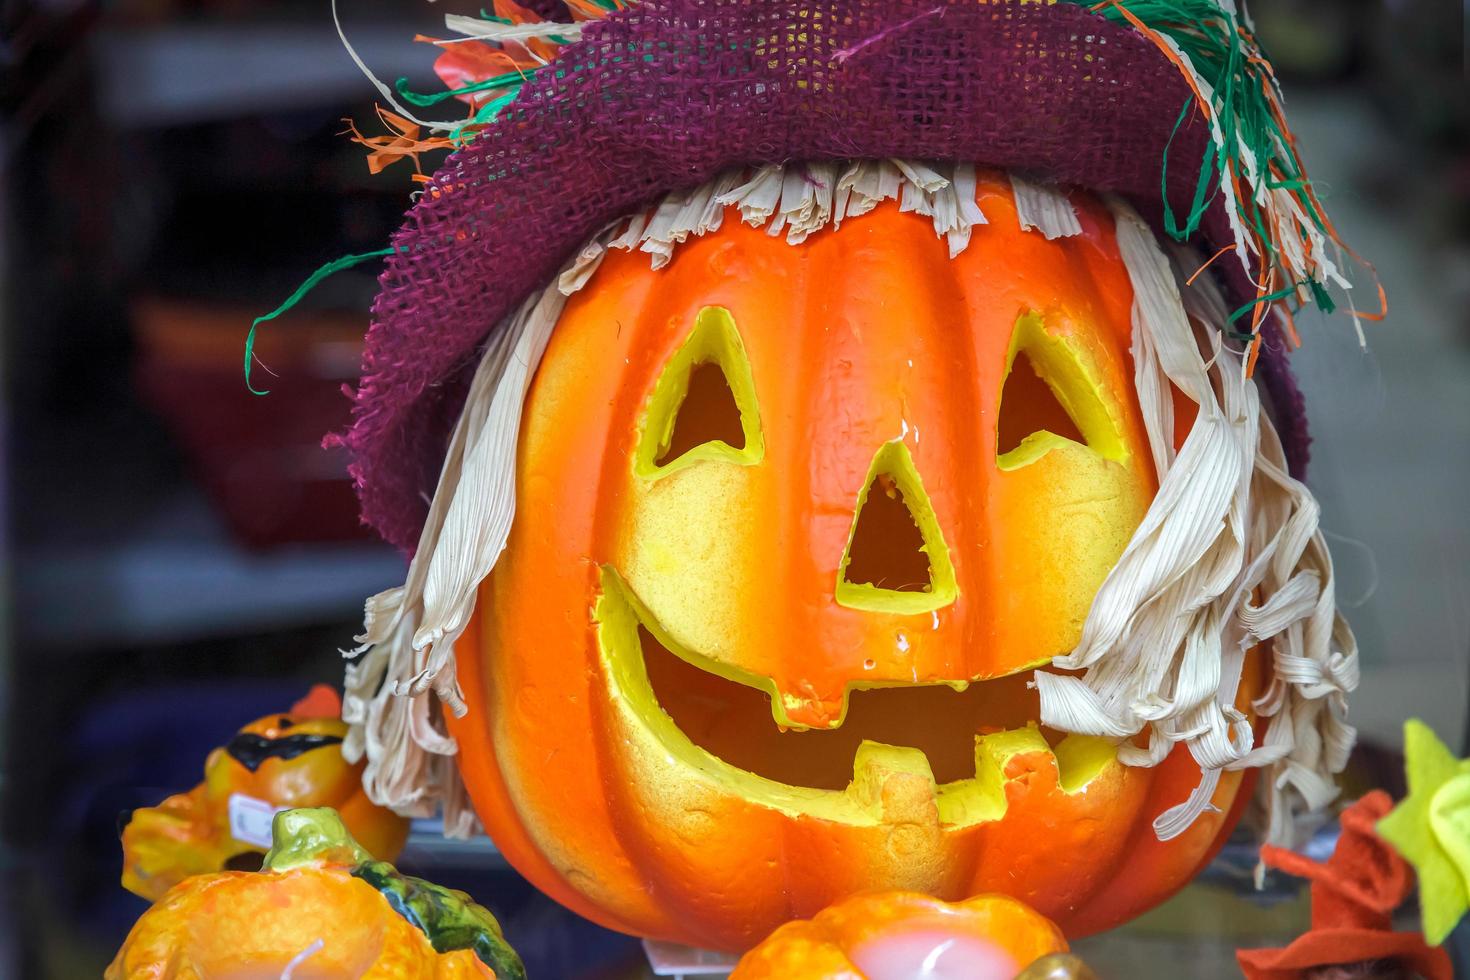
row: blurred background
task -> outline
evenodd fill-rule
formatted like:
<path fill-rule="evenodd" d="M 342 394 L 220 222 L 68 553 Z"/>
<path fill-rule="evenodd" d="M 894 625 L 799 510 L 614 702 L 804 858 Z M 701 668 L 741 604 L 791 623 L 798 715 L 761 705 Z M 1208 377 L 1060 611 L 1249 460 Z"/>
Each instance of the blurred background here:
<path fill-rule="evenodd" d="M 241 378 L 243 340 L 252 318 L 273 308 L 313 269 L 334 257 L 383 247 L 416 186 L 406 163 L 372 176 L 342 121 L 374 122 L 373 91 L 341 47 L 325 0 L 152 0 L 5 2 L 0 8 L 0 240 L 5 528 L 0 660 L 3 844 L 0 854 L 0 977 L 97 977 L 145 903 L 120 889 L 117 815 L 195 784 L 205 755 L 247 721 L 295 701 L 313 681 L 340 682 L 340 647 L 351 646 L 363 598 L 401 580 L 402 559 L 359 527 L 341 455 L 319 447 L 322 434 L 344 426 L 377 268 L 371 264 L 334 276 L 260 337 L 270 397 L 249 395 Z M 1295 358 L 1316 436 L 1311 478 L 1339 568 L 1338 592 L 1362 644 L 1363 684 L 1352 708 L 1366 747 L 1360 773 L 1396 773 L 1402 719 L 1418 714 L 1456 749 L 1464 748 L 1470 671 L 1470 127 L 1465 8 L 1459 0 L 1256 0 L 1251 9 L 1283 82 L 1306 164 L 1344 237 L 1377 264 L 1392 310 L 1359 347 L 1350 319 L 1303 316 L 1304 350 Z M 405 870 L 468 889 L 499 915 L 536 977 L 637 976 L 644 960 L 635 942 L 585 925 L 534 893 L 482 841 L 455 849 L 420 827 L 401 863 Z M 1228 923 L 1210 911 L 1251 860 L 1239 860 L 1127 931 L 1085 947 L 1101 975 L 1159 976 L 1162 962 L 1199 977 L 1234 975 L 1229 949 L 1277 940 L 1305 926 L 1305 907 L 1292 889 L 1245 899 Z M 432 91 L 434 50 L 411 39 L 442 30 L 443 14 L 477 5 L 400 0 L 341 5 L 352 43 L 382 78 L 406 77 Z"/>

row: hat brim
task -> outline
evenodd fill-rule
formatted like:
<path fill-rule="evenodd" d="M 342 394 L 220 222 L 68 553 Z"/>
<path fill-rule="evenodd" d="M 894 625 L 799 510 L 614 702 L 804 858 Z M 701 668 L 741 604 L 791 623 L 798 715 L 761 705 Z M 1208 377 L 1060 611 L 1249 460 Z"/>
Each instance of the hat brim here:
<path fill-rule="evenodd" d="M 1210 136 L 1182 76 L 1151 41 L 1076 4 L 990 0 L 659 0 L 634 4 L 586 27 L 581 40 L 566 47 L 551 68 L 536 73 L 502 117 L 446 160 L 396 235 L 373 312 L 347 445 L 365 521 L 406 552 L 416 546 L 445 445 L 484 339 L 526 295 L 544 286 L 574 252 L 610 223 L 651 205 L 668 192 L 696 187 L 733 166 L 808 160 L 899 158 L 970 161 L 1125 197 L 1158 227 L 1162 187 L 1177 212 L 1188 211 Z M 1305 466 L 1306 430 L 1279 342 L 1269 333 L 1258 370 L 1269 400 L 1290 421 L 1278 427 L 1295 472 Z M 1197 237 L 1203 255 L 1233 241 L 1223 204 L 1216 200 Z M 1255 296 L 1245 271 L 1233 259 L 1216 263 L 1228 292 L 1242 303 Z"/>

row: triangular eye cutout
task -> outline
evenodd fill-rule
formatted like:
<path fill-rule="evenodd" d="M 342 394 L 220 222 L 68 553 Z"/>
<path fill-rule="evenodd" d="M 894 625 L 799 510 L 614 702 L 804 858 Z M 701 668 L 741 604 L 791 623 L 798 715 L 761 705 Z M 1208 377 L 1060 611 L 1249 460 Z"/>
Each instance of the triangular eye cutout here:
<path fill-rule="evenodd" d="M 1003 387 L 1000 403 L 998 426 L 997 453 L 1003 455 L 1019 447 L 1026 438 L 1034 433 L 1042 431 L 1085 445 L 1086 439 L 1049 385 L 1041 378 L 1028 352 L 1022 350 L 1017 352 Z"/>
<path fill-rule="evenodd" d="M 654 462 L 662 467 L 703 443 L 721 442 L 736 450 L 745 449 L 745 440 L 740 411 L 723 370 L 717 361 L 708 361 L 694 365 L 689 377 L 687 393 L 675 414 L 674 427 L 668 445 Z"/>
<path fill-rule="evenodd" d="M 1104 459 L 1118 461 L 1127 456 L 1118 426 L 1122 411 L 1109 409 L 1110 399 L 1086 367 L 1067 330 L 1049 331 L 1041 315 L 1027 312 L 1018 319 L 1010 342 L 1006 374 L 998 404 L 996 436 L 997 467 L 1004 472 L 1032 464 L 1060 446 L 1084 447 Z"/>
<path fill-rule="evenodd" d="M 762 459 L 764 449 L 751 367 L 731 313 L 722 307 L 706 307 L 699 311 L 690 335 L 666 365 L 655 386 L 643 419 L 634 466 L 637 475 L 655 480 L 701 461 L 721 461 L 751 466 Z"/>
<path fill-rule="evenodd" d="M 884 444 L 873 460 L 864 490 L 859 496 L 847 547 L 840 562 L 836 592 L 837 604 L 851 608 L 900 613 L 924 613 L 950 604 L 958 594 L 948 548 L 907 446 L 897 441 Z"/>

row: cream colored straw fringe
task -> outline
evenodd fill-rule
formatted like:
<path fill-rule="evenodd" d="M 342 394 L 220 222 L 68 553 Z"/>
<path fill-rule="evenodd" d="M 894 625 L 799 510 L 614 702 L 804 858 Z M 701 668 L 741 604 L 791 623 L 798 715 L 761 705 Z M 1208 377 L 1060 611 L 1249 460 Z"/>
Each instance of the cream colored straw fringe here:
<path fill-rule="evenodd" d="M 1354 736 L 1345 719 L 1345 694 L 1356 686 L 1356 647 L 1333 605 L 1331 564 L 1317 528 L 1317 505 L 1305 487 L 1287 476 L 1281 448 L 1237 353 L 1223 349 L 1224 302 L 1206 283 L 1180 294 L 1179 277 L 1148 229 L 1130 209 L 1115 203 L 1120 248 L 1133 283 L 1135 378 L 1160 487 L 1140 529 L 1098 593 L 1078 648 L 1054 663 L 1085 670 L 1079 677 L 1037 672 L 1043 722 L 1055 728 L 1112 737 L 1128 765 L 1156 765 L 1176 743 L 1185 742 L 1205 773 L 1195 794 L 1156 819 L 1155 830 L 1164 840 L 1181 832 L 1203 813 L 1222 770 L 1264 766 L 1269 840 L 1289 841 L 1294 811 L 1328 803 Z M 477 826 L 453 760 L 458 747 L 445 731 L 442 712 L 466 710 L 455 676 L 454 645 L 473 611 L 477 591 L 505 546 L 515 508 L 515 451 L 523 400 L 566 297 L 586 284 L 610 248 L 647 251 L 655 269 L 668 263 L 677 244 L 719 228 L 729 206 L 746 222 L 795 243 L 890 200 L 929 219 L 954 256 L 986 220 L 976 201 L 976 174 L 971 166 L 934 167 L 903 161 L 870 161 L 734 172 L 609 228 L 578 253 L 546 292 L 528 299 L 494 336 L 472 382 L 406 583 L 368 600 L 357 662 L 348 666 L 343 717 L 351 724 L 344 753 L 368 760 L 363 782 L 371 798 L 404 814 L 426 815 L 443 805 L 447 835 L 465 836 Z M 1019 223 L 1050 238 L 1080 233 L 1075 212 L 1062 193 L 1013 177 Z M 1253 730 L 1233 707 L 1247 649 L 1257 643 L 1270 648 L 1275 679 L 1254 705 L 1268 727 L 1261 747 L 1253 747 Z M 1171 384 L 1201 406 L 1195 425 L 1177 455 L 1174 449 Z M 1150 734 L 1142 749 L 1129 740 L 1143 730 Z"/>
<path fill-rule="evenodd" d="M 1073 206 L 1064 195 L 1051 186 L 1034 183 L 1016 174 L 1010 174 L 1010 179 L 1019 223 L 1023 230 L 1039 230 L 1048 240 L 1079 235 L 1082 229 Z"/>
<path fill-rule="evenodd" d="M 458 746 L 445 732 L 441 713 L 445 708 L 460 716 L 466 711 L 456 677 L 453 646 L 473 612 L 478 585 L 491 571 L 508 538 L 515 507 L 514 463 L 522 409 L 531 379 L 566 299 L 556 287 L 526 301 L 490 344 L 473 378 L 460 419 L 455 427 L 432 504 L 404 585 L 368 599 L 360 645 L 353 653 L 362 659 L 346 668 L 343 716 L 350 726 L 343 750 L 349 761 L 368 758 L 362 782 L 369 797 L 406 815 L 428 816 L 443 804 L 446 835 L 467 837 L 476 824 L 453 760 Z"/>
<path fill-rule="evenodd" d="M 1344 767 L 1355 734 L 1346 721 L 1346 694 L 1357 686 L 1357 652 L 1351 632 L 1335 610 L 1331 564 L 1317 524 L 1319 507 L 1305 486 L 1288 476 L 1281 446 L 1238 353 L 1223 348 L 1226 307 L 1207 279 L 1180 295 L 1180 264 L 1171 265 L 1150 229 L 1129 207 L 1114 202 L 1118 241 L 1134 290 L 1135 383 L 1159 479 L 1159 491 L 1129 546 L 1096 595 L 1078 647 L 1053 665 L 1083 672 L 1080 677 L 1037 671 L 1042 723 L 1059 729 L 1119 739 L 1121 759 L 1131 765 L 1154 766 L 1183 741 L 1205 774 L 1195 793 L 1154 820 L 1159 839 L 1177 837 L 1208 809 L 1220 771 L 1262 767 L 1267 841 L 1290 844 L 1296 811 L 1320 809 L 1337 794 L 1332 777 Z M 1252 705 L 1267 726 L 1263 745 L 1254 747 L 1254 730 L 1235 706 L 1247 649 L 1259 643 L 1271 651 L 1273 680 Z M 1174 452 L 1172 386 L 1200 407 L 1195 423 L 1178 452 Z M 1127 741 L 1142 731 L 1149 734 L 1144 748 Z"/>

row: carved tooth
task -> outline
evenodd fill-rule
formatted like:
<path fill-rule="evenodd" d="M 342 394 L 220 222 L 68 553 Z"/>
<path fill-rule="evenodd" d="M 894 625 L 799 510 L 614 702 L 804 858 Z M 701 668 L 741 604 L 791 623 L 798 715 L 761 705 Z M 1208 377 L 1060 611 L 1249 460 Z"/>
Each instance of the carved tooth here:
<path fill-rule="evenodd" d="M 1037 752 L 1044 753 L 1046 757 L 1046 764 L 1056 769 L 1056 762 L 1049 745 L 1037 726 L 1031 723 L 1022 728 L 997 732 L 976 737 L 976 778 L 988 783 L 992 781 L 999 783 L 1004 781 L 1006 764 L 1013 757 L 1021 754 Z"/>
<path fill-rule="evenodd" d="M 774 722 L 783 729 L 836 729 L 843 723 L 844 704 L 841 698 L 829 702 L 815 697 L 806 698 L 786 691 L 779 691 L 772 699 L 772 713 Z"/>
<path fill-rule="evenodd" d="M 1040 772 L 1045 782 L 1057 782 L 1060 775 L 1056 759 L 1048 742 L 1033 722 L 1023 728 L 993 733 L 977 740 L 977 777 L 987 785 L 999 787 L 1003 796 L 1005 784 L 1019 778 L 1028 778 Z M 1029 757 L 1017 770 L 1012 767 L 1012 761 L 1019 757 Z"/>
<path fill-rule="evenodd" d="M 864 740 L 854 755 L 853 779 L 846 792 L 856 802 L 886 823 L 908 822 L 931 823 L 937 820 L 937 786 L 929 761 L 922 751 L 916 748 L 895 746 Z"/>
<path fill-rule="evenodd" d="M 1054 753 L 1060 773 L 1059 782 L 1062 791 L 1070 794 L 1082 789 L 1109 767 L 1122 764 L 1117 761 L 1117 745 L 1104 737 L 1074 734 L 1066 735 L 1057 746 Z"/>

